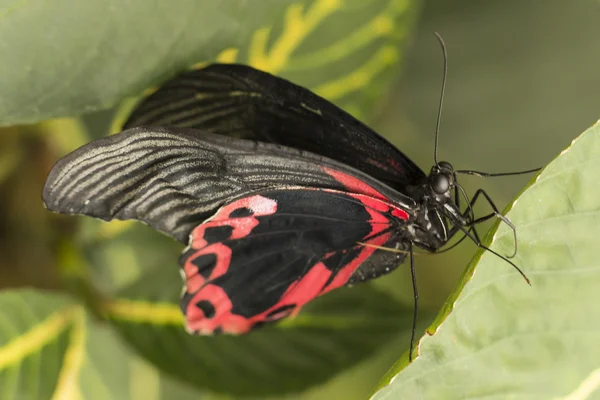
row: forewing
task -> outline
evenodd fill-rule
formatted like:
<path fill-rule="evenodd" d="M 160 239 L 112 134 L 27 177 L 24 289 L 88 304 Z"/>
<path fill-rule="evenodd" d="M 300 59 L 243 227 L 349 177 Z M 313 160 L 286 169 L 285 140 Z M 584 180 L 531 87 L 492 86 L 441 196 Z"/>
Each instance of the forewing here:
<path fill-rule="evenodd" d="M 215 135 L 191 129 L 167 128 L 134 128 L 87 144 L 64 157 L 56 163 L 48 177 L 43 192 L 43 200 L 47 208 L 53 211 L 68 214 L 83 214 L 107 220 L 116 219 L 137 219 L 187 244 L 190 230 L 215 213 L 220 206 L 234 198 L 268 188 L 286 186 L 302 186 L 328 188 L 367 193 L 384 199 L 395 194 L 389 189 L 365 175 L 332 161 L 303 152 L 276 145 L 259 143 Z"/>
<path fill-rule="evenodd" d="M 321 295 L 347 283 L 360 266 L 377 257 L 378 269 L 391 271 L 404 260 L 405 254 L 385 252 L 359 243 L 400 248 L 406 244 L 404 228 L 408 213 L 374 197 L 325 189 L 287 188 L 262 192 L 235 200 L 221 208 L 213 217 L 193 230 L 189 246 L 180 259 L 185 280 L 185 286 L 181 304 L 189 331 L 202 334 L 221 333 L 243 334 L 265 323 L 275 321 L 298 312 L 304 304 Z"/>
<path fill-rule="evenodd" d="M 214 64 L 202 69 L 185 72 L 167 83 L 141 103 L 126 122 L 125 128 L 142 125 L 192 127 L 230 136 L 280 144 L 309 151 L 338 161 L 358 169 L 401 191 L 406 186 L 424 177 L 423 171 L 385 139 L 346 112 L 306 89 L 274 76 L 247 66 L 234 64 Z"/>

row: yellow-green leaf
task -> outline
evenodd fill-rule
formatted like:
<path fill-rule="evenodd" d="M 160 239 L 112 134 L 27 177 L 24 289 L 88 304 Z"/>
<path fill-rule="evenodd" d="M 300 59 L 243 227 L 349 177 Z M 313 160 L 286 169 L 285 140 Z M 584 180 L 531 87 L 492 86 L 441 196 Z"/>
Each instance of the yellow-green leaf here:
<path fill-rule="evenodd" d="M 87 315 L 83 307 L 58 294 L 27 289 L 0 292 L 0 400 L 69 400 L 92 399 L 146 400 L 155 399 L 198 399 L 201 393 L 166 376 L 150 364 L 133 354 L 118 338 L 106 324 L 102 324 Z"/>
<path fill-rule="evenodd" d="M 0 36 L 4 39 L 0 44 L 4 62 L 0 66 L 0 124 L 5 125 L 37 121 L 60 116 L 70 116 L 114 106 L 126 97 L 139 95 L 142 91 L 191 66 L 213 61 L 249 63 L 259 68 L 297 80 L 354 111 L 364 114 L 381 95 L 397 71 L 403 43 L 414 16 L 412 10 L 415 0 L 300 0 L 290 1 L 268 0 L 253 2 L 238 0 L 215 1 L 211 0 L 179 1 L 165 3 L 140 0 L 121 2 L 55 0 L 50 4 L 43 0 L 23 1 L 0 9 Z"/>
<path fill-rule="evenodd" d="M 26 291 L 11 290 L 0 293 L 0 399 L 42 398 L 65 398 L 64 393 L 71 390 L 71 382 L 80 366 L 82 347 L 81 329 L 82 309 L 63 298 Z"/>

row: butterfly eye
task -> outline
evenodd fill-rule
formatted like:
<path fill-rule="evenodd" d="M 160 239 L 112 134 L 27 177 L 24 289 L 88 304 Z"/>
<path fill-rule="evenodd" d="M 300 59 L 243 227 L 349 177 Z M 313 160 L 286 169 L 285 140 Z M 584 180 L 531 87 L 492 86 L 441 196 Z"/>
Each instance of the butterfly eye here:
<path fill-rule="evenodd" d="M 431 186 L 434 191 L 438 194 L 442 194 L 446 193 L 449 189 L 450 187 L 450 183 L 449 178 L 447 175 L 443 174 L 437 174 L 432 176 L 432 181 Z"/>

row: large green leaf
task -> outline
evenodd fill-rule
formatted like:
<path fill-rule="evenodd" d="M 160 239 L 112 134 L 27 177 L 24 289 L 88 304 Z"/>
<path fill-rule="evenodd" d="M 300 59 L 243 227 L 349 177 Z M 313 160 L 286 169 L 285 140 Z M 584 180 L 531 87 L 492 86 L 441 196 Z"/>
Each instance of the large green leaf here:
<path fill-rule="evenodd" d="M 0 293 L 0 398 L 4 400 L 39 399 L 114 399 L 171 398 L 198 399 L 199 393 L 169 378 L 130 352 L 118 339 L 108 326 L 99 324 L 88 317 L 83 307 L 60 295 L 32 290 L 10 290 Z"/>
<path fill-rule="evenodd" d="M 530 187 L 514 202 L 508 215 L 519 231 L 519 253 L 513 260 L 524 269 L 533 282 L 531 287 L 505 262 L 492 254 L 480 252 L 465 274 L 446 308 L 419 343 L 419 356 L 408 367 L 405 359 L 399 361 L 384 380 L 384 386 L 374 395 L 374 399 L 416 398 L 433 399 L 495 398 L 500 399 L 583 399 L 600 398 L 600 265 L 598 258 L 600 215 L 600 122 L 578 138 L 534 180 Z M 505 226 L 500 226 L 494 237 L 492 248 L 503 254 L 510 254 L 512 249 L 512 232 Z"/>
<path fill-rule="evenodd" d="M 220 335 L 215 337 L 190 336 L 183 328 L 183 318 L 178 302 L 182 282 L 173 259 L 173 268 L 166 265 L 152 273 L 145 271 L 141 278 L 121 291 L 120 298 L 108 306 L 108 314 L 123 337 L 145 357 L 164 370 L 198 387 L 222 393 L 249 396 L 280 394 L 299 391 L 326 380 L 375 352 L 403 330 L 409 330 L 412 312 L 403 308 L 388 295 L 364 285 L 335 291 L 312 302 L 295 318 L 272 327 L 267 327 L 245 336 Z"/>
<path fill-rule="evenodd" d="M 217 60 L 223 62 L 242 62 L 298 81 L 330 99 L 337 100 L 352 111 L 365 112 L 387 87 L 400 57 L 399 45 L 405 37 L 412 17 L 411 8 L 412 0 L 377 0 L 366 2 L 359 0 L 303 0 L 291 1 L 265 0 L 258 2 L 239 0 L 211 0 L 156 2 L 136 0 L 126 2 L 99 0 L 78 1 L 60 0 L 49 2 L 42 0 L 19 1 L 0 0 L 0 53 L 3 61 L 0 65 L 0 125 L 39 121 L 58 116 L 69 116 L 113 106 L 126 96 L 136 96 L 144 89 L 196 63 Z"/>

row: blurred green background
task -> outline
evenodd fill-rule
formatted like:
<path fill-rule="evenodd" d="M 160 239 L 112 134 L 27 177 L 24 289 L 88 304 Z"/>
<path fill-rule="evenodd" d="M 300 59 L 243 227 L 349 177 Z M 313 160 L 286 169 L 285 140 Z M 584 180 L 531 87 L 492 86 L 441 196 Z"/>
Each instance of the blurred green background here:
<path fill-rule="evenodd" d="M 379 102 L 376 115 L 371 125 L 401 149 L 427 172 L 432 164 L 433 138 L 442 70 L 442 55 L 432 32 L 438 31 L 448 46 L 449 73 L 441 127 L 439 157 L 462 169 L 475 169 L 490 172 L 504 172 L 543 166 L 553 158 L 581 132 L 596 121 L 600 110 L 596 94 L 600 84 L 600 2 L 591 0 L 503 1 L 458 0 L 454 1 L 431 0 L 423 2 L 405 54 L 397 82 Z M 72 227 L 45 223 L 49 217 L 41 204 L 40 195 L 45 175 L 55 160 L 49 158 L 48 145 L 39 140 L 39 133 L 58 135 L 46 126 L 3 128 L 0 141 L 0 286 L 7 287 L 28 284 L 44 287 L 57 287 L 55 256 L 50 250 L 61 237 L 53 229 L 63 229 L 66 236 Z M 333 398 L 360 399 L 368 395 L 382 375 L 406 348 L 408 339 L 402 335 L 377 354 L 324 384 L 288 398 L 327 399 Z M 423 327 L 438 311 L 474 252 L 474 245 L 465 243 L 454 251 L 434 257 L 418 257 L 417 262 Z M 487 179 L 461 176 L 461 182 L 470 194 L 478 187 L 485 187 L 501 209 L 524 187 L 529 177 L 514 177 Z M 396 272 L 373 283 L 409 306 L 413 303 L 408 270 L 401 267 Z M 91 131 L 98 135 L 110 125 L 111 112 L 98 112 L 84 117 Z M 128 260 L 112 258 L 114 263 L 124 266 Z M 108 354 L 122 351 L 116 348 L 103 350 Z M 201 398 L 229 398 L 207 394 Z M 145 371 L 152 371 L 152 366 L 144 365 Z"/>

